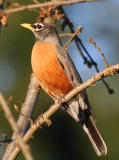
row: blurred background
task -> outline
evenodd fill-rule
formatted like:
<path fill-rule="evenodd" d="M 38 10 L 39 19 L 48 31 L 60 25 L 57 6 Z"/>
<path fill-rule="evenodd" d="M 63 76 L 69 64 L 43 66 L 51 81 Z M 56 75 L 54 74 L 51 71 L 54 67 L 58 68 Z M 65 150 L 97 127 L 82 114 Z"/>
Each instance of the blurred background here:
<path fill-rule="evenodd" d="M 90 159 L 100 160 L 105 159 L 103 160 L 119 159 L 119 104 L 118 100 L 119 94 L 119 74 L 114 75 L 116 76 L 106 78 L 106 80 L 109 84 L 110 88 L 114 89 L 114 94 L 110 95 L 101 80 L 95 86 L 88 89 L 87 90 L 90 102 L 96 117 L 97 125 L 108 147 L 108 154 L 104 157 L 98 157 L 95 153 L 89 141 L 87 136 L 76 122 L 62 110 L 59 111 L 52 116 L 52 124 L 50 127 L 44 126 L 35 133 L 34 138 L 30 142 L 32 153 L 36 160 L 42 159 L 47 160 L 77 160 L 81 159 L 85 160 Z M 17 121 L 18 114 L 13 108 L 13 103 L 20 107 L 24 100 L 26 95 L 29 82 L 32 71 L 30 62 L 31 52 L 35 39 L 31 32 L 21 27 L 20 24 L 25 22 L 28 23 L 34 23 L 38 14 L 30 11 L 25 11 L 21 12 L 18 12 L 9 16 L 8 21 L 8 26 L 3 28 L 2 29 L 0 35 L 0 89 L 6 98 L 6 100 L 9 96 L 13 96 L 13 101 L 10 106 Z M 101 49 L 108 61 L 110 65 L 119 63 L 119 22 L 118 18 L 119 14 L 119 0 L 108 0 L 104 2 L 97 2 L 78 4 L 70 6 L 63 6 L 69 18 L 73 22 L 75 29 L 80 25 L 84 27 L 83 32 L 79 36 L 91 55 L 98 64 L 99 69 L 102 70 L 106 67 L 101 56 L 93 46 L 93 45 L 88 42 L 88 38 L 92 37 L 93 39 Z M 89 69 L 83 62 L 82 58 L 79 54 L 73 41 L 68 48 L 68 52 L 72 57 L 81 76 L 84 81 L 88 79 L 96 73 L 95 68 L 93 67 Z M 48 95 L 42 91 L 41 93 L 35 109 L 33 113 L 33 117 L 35 120 L 37 116 L 47 110 L 48 108 L 53 102 Z M 12 134 L 12 131 L 4 116 L 3 110 L 0 113 L 0 130 L 10 138 Z M 2 145 L 0 148 L 0 159 L 4 152 L 6 145 Z M 27 4 L 32 2 L 31 1 L 27 2 L 23 0 L 22 3 L 19 0 L 20 4 Z M 21 153 L 17 160 L 24 160 L 24 159 Z M 66 43 L 66 39 L 62 39 L 62 43 Z M 69 32 L 67 27 L 64 32 Z M 58 31 L 61 32 L 61 30 L 58 26 Z M 2 139 L 1 134 L 0 139 Z"/>

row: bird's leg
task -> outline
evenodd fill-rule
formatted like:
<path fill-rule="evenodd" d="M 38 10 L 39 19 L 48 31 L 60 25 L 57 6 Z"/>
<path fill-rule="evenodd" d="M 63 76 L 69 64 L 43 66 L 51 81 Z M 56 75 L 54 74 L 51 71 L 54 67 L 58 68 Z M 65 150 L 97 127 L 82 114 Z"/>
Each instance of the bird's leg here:
<path fill-rule="evenodd" d="M 67 102 L 65 102 L 65 98 L 64 97 L 66 96 L 62 95 L 60 97 L 58 96 L 56 100 L 55 98 L 55 103 L 62 104 L 63 109 L 67 110 L 67 109 L 69 106 Z"/>
<path fill-rule="evenodd" d="M 62 105 L 63 109 L 67 110 L 69 107 L 69 106 L 67 102 L 63 102 Z"/>

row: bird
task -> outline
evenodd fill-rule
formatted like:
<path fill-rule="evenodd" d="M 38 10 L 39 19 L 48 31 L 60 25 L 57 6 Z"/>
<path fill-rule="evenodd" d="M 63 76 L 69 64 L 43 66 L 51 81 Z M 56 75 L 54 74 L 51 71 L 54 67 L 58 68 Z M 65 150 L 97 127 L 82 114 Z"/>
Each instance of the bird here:
<path fill-rule="evenodd" d="M 37 23 L 37 22 L 32 24 L 26 23 L 21 24 L 21 26 L 32 31 L 35 37 L 36 41 L 32 49 L 31 62 L 33 73 L 42 88 L 54 101 L 56 103 L 63 97 L 67 94 L 77 86 L 83 83 L 83 82 L 76 68 L 74 63 L 71 58 L 69 54 L 64 50 L 57 32 L 55 28 L 52 24 L 48 23 L 41 22 Z M 82 127 L 88 136 L 97 155 L 101 156 L 102 155 L 106 155 L 107 153 L 107 147 L 101 135 L 96 126 L 95 117 L 90 105 L 86 91 L 87 90 L 83 90 L 75 96 L 68 102 L 67 103 L 63 103 L 62 106 L 72 117 L 75 121 L 79 122 L 82 126 Z"/>

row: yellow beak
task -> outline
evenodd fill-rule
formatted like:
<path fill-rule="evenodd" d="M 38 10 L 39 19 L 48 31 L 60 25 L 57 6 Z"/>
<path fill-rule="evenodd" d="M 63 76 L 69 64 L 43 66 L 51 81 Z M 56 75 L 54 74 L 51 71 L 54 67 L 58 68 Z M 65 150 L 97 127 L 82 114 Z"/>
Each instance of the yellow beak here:
<path fill-rule="evenodd" d="M 21 26 L 28 29 L 32 31 L 34 31 L 34 28 L 30 25 L 32 24 L 25 23 L 23 24 L 21 24 Z"/>

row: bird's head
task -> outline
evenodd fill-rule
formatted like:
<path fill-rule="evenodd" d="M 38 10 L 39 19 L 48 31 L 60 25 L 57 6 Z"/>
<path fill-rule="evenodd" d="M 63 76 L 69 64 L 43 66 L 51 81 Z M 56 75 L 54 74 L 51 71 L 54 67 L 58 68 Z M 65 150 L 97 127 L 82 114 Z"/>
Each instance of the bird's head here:
<path fill-rule="evenodd" d="M 55 29 L 51 24 L 47 23 L 36 23 L 32 24 L 24 23 L 25 24 L 21 24 L 21 26 L 30 30 L 34 33 L 36 40 L 42 42 L 57 43 L 59 43 L 59 38 Z"/>

